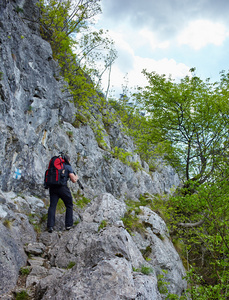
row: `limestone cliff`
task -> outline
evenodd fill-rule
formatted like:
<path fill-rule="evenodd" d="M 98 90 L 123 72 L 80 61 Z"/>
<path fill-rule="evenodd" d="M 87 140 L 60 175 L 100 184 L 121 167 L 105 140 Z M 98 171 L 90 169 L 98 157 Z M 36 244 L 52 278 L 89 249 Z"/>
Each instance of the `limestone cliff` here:
<path fill-rule="evenodd" d="M 149 166 L 135 153 L 131 158 L 132 162 L 139 162 L 141 168 L 137 171 L 110 154 L 115 145 L 133 153 L 135 148 L 132 139 L 124 134 L 119 121 L 105 128 L 102 120 L 107 108 L 98 113 L 93 106 L 91 117 L 100 122 L 106 137 L 107 150 L 102 149 L 97 142 L 95 134 L 90 125 L 83 123 L 79 126 L 74 126 L 78 108 L 70 101 L 68 92 L 62 92 L 63 83 L 58 72 L 58 64 L 52 59 L 52 50 L 49 44 L 40 37 L 38 21 L 39 11 L 35 0 L 1 0 L 0 7 L 0 126 L 1 130 L 0 145 L 0 162 L 2 167 L 0 174 L 0 274 L 1 278 L 0 295 L 2 299 L 13 299 L 13 292 L 19 288 L 17 282 L 20 268 L 29 265 L 30 272 L 25 286 L 31 293 L 31 298 L 38 299 L 160 299 L 164 297 L 158 290 L 158 276 L 166 269 L 165 279 L 168 283 L 168 291 L 179 295 L 184 291 L 186 284 L 182 278 L 185 274 L 184 267 L 170 240 L 169 234 L 164 221 L 147 207 L 142 207 L 141 222 L 145 224 L 145 231 L 131 234 L 125 229 L 121 219 L 127 210 L 125 199 L 131 199 L 137 201 L 140 195 L 145 193 L 154 194 L 168 193 L 172 187 L 179 184 L 178 177 L 172 168 L 159 161 L 154 172 L 149 172 Z M 75 221 L 80 222 L 69 232 L 63 231 L 63 214 L 58 215 L 55 231 L 52 235 L 45 232 L 45 222 L 41 222 L 47 213 L 48 191 L 43 188 L 43 178 L 49 159 L 63 150 L 70 154 L 72 165 L 85 187 L 83 198 L 91 200 L 85 209 L 75 208 Z M 37 235 L 32 225 L 41 224 L 41 232 Z M 79 195 L 78 186 L 71 184 L 72 192 Z M 35 263 L 28 259 L 28 253 L 33 256 Z M 21 177 L 17 180 L 15 170 L 21 173 Z M 148 249 L 147 260 L 143 254 Z M 67 269 L 71 262 L 75 267 Z M 144 269 L 151 272 L 144 274 Z M 101 229 L 104 220 L 106 225 Z"/>

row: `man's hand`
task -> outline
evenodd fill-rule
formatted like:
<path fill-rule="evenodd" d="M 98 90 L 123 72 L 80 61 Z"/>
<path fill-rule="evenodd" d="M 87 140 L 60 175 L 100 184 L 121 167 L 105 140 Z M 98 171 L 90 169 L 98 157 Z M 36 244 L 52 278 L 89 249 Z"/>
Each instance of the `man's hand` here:
<path fill-rule="evenodd" d="M 69 176 L 70 180 L 74 183 L 77 182 L 78 178 L 79 179 L 78 175 L 74 174 L 75 173 L 70 173 Z"/>

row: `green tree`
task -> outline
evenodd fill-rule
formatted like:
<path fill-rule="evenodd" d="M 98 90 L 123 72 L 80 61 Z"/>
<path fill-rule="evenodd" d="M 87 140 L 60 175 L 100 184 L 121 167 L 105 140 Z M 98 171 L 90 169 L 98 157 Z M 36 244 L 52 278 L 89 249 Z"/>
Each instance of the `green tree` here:
<path fill-rule="evenodd" d="M 82 30 L 87 28 L 89 23 L 93 20 L 93 18 L 101 12 L 100 3 L 99 5 L 100 0 L 80 0 L 76 1 L 72 0 L 40 0 L 39 5 L 41 9 L 41 30 L 43 37 L 47 39 L 51 43 L 53 51 L 54 57 L 61 51 L 61 52 L 67 49 L 71 46 L 77 43 L 77 39 L 76 35 L 80 34 Z"/>
<path fill-rule="evenodd" d="M 183 188 L 177 190 L 175 194 L 169 197 L 168 201 L 162 203 L 163 209 L 154 206 L 156 211 L 162 211 L 165 219 L 170 229 L 170 233 L 182 256 L 184 264 L 188 271 L 189 290 L 191 299 L 227 299 L 229 295 L 229 210 L 229 187 L 228 182 L 229 178 L 228 159 L 228 118 L 229 74 L 222 72 L 219 83 L 210 83 L 209 79 L 204 82 L 194 74 L 195 69 L 191 69 L 191 76 L 187 76 L 178 83 L 169 78 L 153 73 L 144 72 L 148 79 L 149 85 L 142 89 L 135 95 L 139 105 L 146 111 L 146 124 L 144 134 L 144 140 L 147 136 L 147 144 L 153 148 L 160 146 L 164 153 L 164 157 L 177 169 L 184 180 Z M 144 144 L 140 137 L 138 142 Z"/>
<path fill-rule="evenodd" d="M 228 183 L 229 175 L 229 169 L 225 164 L 223 173 L 219 173 L 213 182 L 207 182 L 198 187 L 195 193 L 187 195 L 178 194 L 172 197 L 165 203 L 166 209 L 166 220 L 169 225 L 172 238 L 176 241 L 180 241 L 181 254 L 188 273 L 189 286 L 192 299 L 226 299 L 229 295 L 229 204 L 229 187 Z"/>
<path fill-rule="evenodd" d="M 100 0 L 80 0 L 76 1 L 72 0 L 40 0 L 39 4 L 41 9 L 41 16 L 40 20 L 42 36 L 51 44 L 54 59 L 58 61 L 61 70 L 61 74 L 64 78 L 68 85 L 77 102 L 85 102 L 87 98 L 96 94 L 95 88 L 98 88 L 102 75 L 113 63 L 117 55 L 114 46 L 113 41 L 107 37 L 107 32 L 103 30 L 93 30 L 92 26 L 94 17 L 101 13 Z"/>
<path fill-rule="evenodd" d="M 138 103 L 147 113 L 147 118 L 150 130 L 147 133 L 147 139 L 152 145 L 164 148 L 164 154 L 171 164 L 176 168 L 186 181 L 192 181 L 201 184 L 210 179 L 217 168 L 221 159 L 225 156 L 228 142 L 228 88 L 229 84 L 228 75 L 222 74 L 220 83 L 210 83 L 210 80 L 203 81 L 198 77 L 194 75 L 194 69 L 191 69 L 191 76 L 187 76 L 178 83 L 174 82 L 171 78 L 166 78 L 165 75 L 159 75 L 154 72 L 148 73 L 145 69 L 143 72 L 148 79 L 149 85 L 144 88 L 139 88 L 139 92 L 135 94 Z"/>

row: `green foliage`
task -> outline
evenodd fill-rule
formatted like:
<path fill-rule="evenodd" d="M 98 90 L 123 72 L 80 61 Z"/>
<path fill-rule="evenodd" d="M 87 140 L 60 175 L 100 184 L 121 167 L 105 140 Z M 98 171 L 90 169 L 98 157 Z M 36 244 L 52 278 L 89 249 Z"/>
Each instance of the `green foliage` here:
<path fill-rule="evenodd" d="M 195 193 L 187 193 L 187 188 L 179 189 L 173 196 L 147 195 L 141 196 L 141 204 L 149 206 L 154 211 L 160 215 L 165 221 L 170 231 L 170 234 L 175 247 L 180 255 L 187 272 L 187 279 L 189 283 L 189 288 L 187 292 L 193 295 L 192 299 L 225 299 L 228 297 L 229 277 L 229 225 L 228 221 L 229 211 L 229 187 L 228 183 L 229 173 L 229 169 L 225 163 L 218 175 L 218 179 L 204 184 L 195 189 Z M 177 299 L 175 295 L 168 294 L 166 299 Z M 148 256 L 147 249 L 142 252 L 145 258 Z M 166 291 L 166 286 L 163 282 L 159 282 Z M 181 299 L 189 299 L 184 294 Z"/>
<path fill-rule="evenodd" d="M 72 125 L 76 128 L 79 128 L 80 126 L 80 124 L 87 124 L 88 120 L 89 121 L 87 117 L 87 116 L 84 115 L 84 113 L 79 112 L 75 115 L 75 119 Z"/>
<path fill-rule="evenodd" d="M 96 123 L 95 121 L 92 127 L 95 134 L 96 140 L 100 148 L 104 149 L 105 150 L 107 149 L 107 145 L 105 141 L 104 142 L 104 137 L 108 135 L 105 133 L 103 128 L 98 121 Z"/>
<path fill-rule="evenodd" d="M 24 267 L 20 268 L 20 273 L 23 275 L 28 275 L 30 272 L 30 268 L 28 267 Z"/>
<path fill-rule="evenodd" d="M 28 108 L 28 112 L 32 112 L 33 110 L 33 108 L 31 104 Z"/>
<path fill-rule="evenodd" d="M 142 266 L 141 268 L 141 272 L 146 275 L 148 275 L 152 273 L 153 273 L 153 268 L 151 267 L 146 266 Z"/>
<path fill-rule="evenodd" d="M 69 263 L 67 267 L 67 269 L 70 269 L 74 267 L 76 263 L 72 261 L 70 262 Z"/>
<path fill-rule="evenodd" d="M 80 206 L 78 207 L 83 208 L 88 205 L 91 201 L 91 200 L 83 196 L 82 198 L 77 201 L 77 206 Z"/>
<path fill-rule="evenodd" d="M 33 224 L 33 227 L 36 232 L 39 233 L 41 232 L 41 225 L 39 224 Z"/>
<path fill-rule="evenodd" d="M 130 152 L 126 152 L 125 150 L 121 148 L 115 147 L 111 153 L 115 158 L 117 158 L 124 163 L 126 163 L 126 165 L 128 161 L 127 159 L 131 154 Z"/>
<path fill-rule="evenodd" d="M 168 290 L 169 283 L 170 282 L 166 281 L 166 277 L 165 275 L 169 272 L 166 270 L 162 270 L 163 273 L 157 275 L 157 283 L 158 289 L 161 295 L 163 295 L 163 299 L 170 300 L 184 300 L 197 299 L 195 298 L 190 298 L 190 296 L 186 291 L 183 295 L 179 296 L 178 295 L 169 293 Z"/>
<path fill-rule="evenodd" d="M 38 233 L 42 232 L 41 231 L 41 223 L 42 221 L 34 214 L 29 214 L 29 221 L 31 225 L 32 223 L 34 230 Z"/>
<path fill-rule="evenodd" d="M 65 213 L 66 209 L 66 208 L 62 199 L 59 198 L 56 208 L 56 212 L 57 214 L 61 214 Z"/>
<path fill-rule="evenodd" d="M 192 299 L 224 299 L 228 297 L 229 271 L 229 238 L 228 234 L 229 196 L 228 179 L 229 175 L 228 164 L 228 139 L 227 135 L 228 127 L 228 117 L 229 74 L 222 73 L 220 82 L 212 84 L 208 81 L 204 82 L 193 74 L 192 77 L 185 77 L 179 84 L 158 74 L 145 72 L 150 84 L 146 88 L 140 89 L 136 97 L 141 108 L 147 111 L 147 117 L 138 123 L 141 118 L 134 109 L 128 110 L 127 105 L 116 106 L 116 110 L 123 113 L 123 120 L 134 137 L 142 157 L 147 160 L 153 172 L 156 167 L 153 159 L 162 154 L 179 172 L 185 180 L 182 188 L 178 188 L 174 195 L 169 197 L 144 195 L 142 199 L 152 200 L 147 205 L 165 220 L 169 228 L 172 239 L 176 248 L 179 253 L 188 272 L 189 290 Z M 167 294 L 167 299 L 178 299 L 176 295 Z M 143 132 L 143 138 L 139 137 L 136 130 L 137 126 L 139 132 Z M 161 279 L 159 281 L 166 293 L 166 287 Z M 179 299 L 188 299 L 185 295 Z M 130 216 L 134 217 L 133 211 Z"/>
<path fill-rule="evenodd" d="M 46 222 L 48 218 L 48 213 L 47 213 L 43 215 L 42 215 L 41 219 L 41 223 Z"/>
<path fill-rule="evenodd" d="M 70 92 L 69 100 L 73 101 L 78 110 L 73 126 L 77 128 L 83 123 L 88 123 L 94 131 L 99 146 L 103 149 L 108 149 L 104 139 L 106 132 L 97 120 L 97 112 L 94 112 L 95 116 L 93 118 L 89 108 L 95 107 L 100 111 L 104 106 L 104 100 L 97 90 L 100 86 L 102 76 L 107 69 L 110 69 L 117 55 L 113 47 L 113 41 L 107 37 L 107 33 L 102 30 L 94 31 L 91 30 L 94 17 L 102 11 L 99 4 L 100 0 L 81 0 L 77 1 L 69 0 L 64 1 L 58 0 L 39 0 L 39 6 L 41 11 L 40 28 L 42 37 L 50 43 L 53 51 L 53 58 L 58 61 L 60 68 L 60 76 L 64 78 L 65 84 L 62 90 Z"/>
<path fill-rule="evenodd" d="M 161 295 L 162 294 L 167 294 L 168 292 L 168 290 L 167 285 L 170 284 L 166 281 L 164 273 L 165 274 L 168 273 L 164 270 L 163 269 L 164 274 L 159 274 L 157 276 L 157 283 L 158 289 Z"/>
<path fill-rule="evenodd" d="M 36 215 L 32 214 L 29 214 L 29 223 L 33 225 L 34 230 L 38 233 L 42 232 L 41 231 L 41 220 L 38 219 Z"/>
<path fill-rule="evenodd" d="M 3 78 L 3 72 L 0 72 L 0 82 Z"/>
<path fill-rule="evenodd" d="M 24 11 L 21 7 L 17 6 L 15 10 L 17 13 L 23 13 Z"/>
<path fill-rule="evenodd" d="M 145 227 L 141 220 L 140 221 L 139 215 L 141 212 L 140 206 L 145 206 L 151 202 L 152 201 L 147 199 L 147 201 L 144 197 L 140 197 L 139 201 L 137 201 L 127 200 L 126 203 L 128 208 L 127 211 L 122 219 L 123 222 L 126 229 L 129 233 L 131 233 L 135 231 L 142 233 L 145 232 Z"/>
<path fill-rule="evenodd" d="M 11 228 L 12 224 L 12 222 L 10 221 L 11 220 L 5 219 L 3 223 L 3 225 L 9 229 Z"/>
<path fill-rule="evenodd" d="M 74 221 L 73 225 L 75 226 L 79 224 L 80 223 L 80 219 L 76 219 L 78 220 Z"/>
<path fill-rule="evenodd" d="M 66 133 L 70 140 L 73 141 L 73 131 L 67 131 Z"/>
<path fill-rule="evenodd" d="M 192 267 L 187 273 L 187 278 L 186 278 L 189 284 L 189 289 L 188 287 L 187 292 L 191 298 L 192 299 L 203 300 L 213 299 L 214 300 L 221 299 L 219 300 L 227 299 L 229 295 L 228 291 L 228 287 L 229 287 L 228 283 L 224 282 L 214 285 L 205 285 L 202 276 L 198 275 Z M 188 298 L 183 298 L 186 299 L 190 299 L 190 298 L 186 297 Z"/>
<path fill-rule="evenodd" d="M 25 290 L 21 291 L 16 293 L 16 298 L 14 299 L 19 300 L 26 300 L 30 299 L 30 297 L 27 291 Z"/>
<path fill-rule="evenodd" d="M 51 45 L 54 59 L 58 61 L 61 70 L 61 74 L 67 83 L 65 88 L 69 90 L 72 95 L 74 103 L 81 105 L 86 110 L 89 98 L 97 95 L 95 87 L 99 86 L 95 82 L 96 75 L 100 80 L 102 75 L 95 71 L 98 62 L 104 61 L 105 67 L 102 73 L 112 64 L 115 58 L 114 56 L 113 43 L 110 39 L 106 37 L 106 33 L 102 30 L 92 32 L 90 26 L 95 16 L 101 12 L 99 0 L 81 0 L 77 2 L 70 0 L 63 1 L 59 0 L 40 0 L 39 5 L 41 11 L 40 28 L 42 37 L 48 41 Z"/>
<path fill-rule="evenodd" d="M 129 162 L 128 166 L 129 165 L 136 173 L 139 169 L 140 171 L 142 168 L 140 165 L 139 161 L 135 162 Z"/>
<path fill-rule="evenodd" d="M 130 234 L 134 231 L 137 231 L 141 233 L 145 231 L 145 229 L 141 221 L 138 216 L 138 214 L 134 211 L 128 210 L 125 214 L 122 220 L 126 229 Z"/>
<path fill-rule="evenodd" d="M 225 299 L 228 297 L 229 277 L 229 225 L 228 221 L 229 211 L 229 187 L 228 185 L 229 171 L 226 165 L 222 173 L 218 174 L 218 179 L 215 178 L 214 182 L 209 182 L 202 185 L 197 188 L 195 193 L 192 194 L 181 191 L 176 195 L 172 196 L 167 202 L 164 202 L 164 216 L 172 237 L 176 242 L 175 246 L 178 250 L 188 271 L 189 288 L 189 292 L 193 295 L 193 299 Z"/>
<path fill-rule="evenodd" d="M 130 161 L 129 157 L 131 157 L 132 153 L 130 152 L 128 152 L 121 148 L 115 147 L 114 148 L 111 152 L 111 153 L 113 156 L 113 157 L 118 159 L 125 164 L 131 167 L 135 172 L 141 169 L 140 163 L 137 161 L 138 162 L 134 162 Z"/>
<path fill-rule="evenodd" d="M 148 132 L 152 132 L 151 124 L 148 119 L 136 105 L 130 106 L 128 104 L 128 97 L 123 97 L 118 101 L 114 101 L 116 100 L 109 99 L 109 104 L 114 108 L 115 112 L 112 117 L 114 121 L 115 118 L 120 119 L 123 125 L 122 129 L 125 133 L 133 138 L 135 143 L 136 148 L 135 152 L 139 154 L 142 159 L 146 161 L 149 165 L 153 166 L 155 163 L 155 159 L 160 158 L 165 151 L 165 147 L 166 143 L 162 144 L 153 145 Z M 137 170 L 141 169 L 140 165 L 135 166 Z M 156 130 L 155 134 L 160 134 Z"/>
<path fill-rule="evenodd" d="M 47 221 L 48 215 L 47 213 L 41 216 L 41 217 L 38 215 L 32 213 L 28 215 L 30 224 L 32 224 L 34 229 L 37 233 L 40 233 L 41 232 L 42 224 Z"/>
<path fill-rule="evenodd" d="M 73 193 L 73 197 L 78 201 L 73 203 L 77 204 L 75 205 L 82 209 L 86 207 L 86 206 L 92 201 L 79 193 L 81 192 L 76 192 L 78 193 Z"/>
<path fill-rule="evenodd" d="M 153 268 L 151 267 L 146 266 L 142 265 L 141 268 L 137 268 L 137 269 L 133 267 L 133 271 L 136 272 L 140 272 L 146 275 L 151 275 L 149 274 L 153 273 Z"/>
<path fill-rule="evenodd" d="M 148 144 L 154 146 L 160 146 L 165 156 L 169 161 L 187 179 L 201 183 L 206 181 L 218 167 L 219 160 L 221 160 L 226 150 L 228 125 L 228 119 L 226 116 L 228 109 L 228 100 L 227 100 L 229 81 L 228 76 L 222 75 L 220 83 L 210 83 L 209 80 L 203 81 L 192 73 L 190 77 L 188 75 L 177 84 L 170 78 L 166 78 L 165 75 L 160 76 L 154 72 L 149 73 L 145 69 L 143 72 L 150 84 L 144 88 L 139 88 L 139 92 L 135 95 L 139 105 L 147 112 L 147 125 L 151 128 L 146 132 Z"/>
<path fill-rule="evenodd" d="M 106 227 L 108 223 L 107 224 L 107 220 L 102 220 L 99 226 L 98 231 L 99 231 Z"/>
<path fill-rule="evenodd" d="M 83 16 L 85 10 L 84 6 L 79 7 L 72 7 L 75 5 L 70 1 L 40 0 L 39 4 L 41 11 L 41 21 L 40 19 L 41 26 L 40 28 L 42 37 L 50 43 L 53 51 L 53 58 L 58 61 L 60 67 L 61 73 L 68 85 L 66 87 L 72 95 L 75 103 L 87 102 L 87 97 L 93 95 L 95 92 L 92 84 L 86 77 L 86 75 L 76 62 L 77 58 L 73 50 L 73 47 L 76 42 L 72 34 L 78 34 L 81 27 L 84 27 L 86 20 Z"/>

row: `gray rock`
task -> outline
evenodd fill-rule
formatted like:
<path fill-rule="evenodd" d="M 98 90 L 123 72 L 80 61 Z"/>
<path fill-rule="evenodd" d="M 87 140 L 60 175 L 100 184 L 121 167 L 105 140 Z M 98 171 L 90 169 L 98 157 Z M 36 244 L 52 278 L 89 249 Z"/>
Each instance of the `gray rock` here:
<path fill-rule="evenodd" d="M 45 262 L 45 259 L 41 257 L 33 256 L 35 257 L 33 257 L 29 259 L 28 260 L 28 264 L 33 267 L 36 266 L 43 266 Z"/>
<path fill-rule="evenodd" d="M 12 231 L 0 223 L 0 279 L 1 277 L 0 284 L 0 297 L 6 293 L 14 288 L 16 284 L 20 268 L 26 265 L 27 257 L 23 249 L 23 245 L 20 241 L 15 239 L 12 235 Z"/>
<path fill-rule="evenodd" d="M 60 268 L 56 268 L 54 267 L 50 269 L 48 273 L 49 276 L 51 276 L 51 275 L 55 277 L 55 278 L 59 278 L 67 271 L 65 270 Z"/>
<path fill-rule="evenodd" d="M 35 265 L 37 266 L 33 266 L 31 271 L 29 275 L 30 276 L 45 277 L 47 276 L 48 272 L 47 268 L 41 266 Z"/>
<path fill-rule="evenodd" d="M 142 234 L 135 232 L 133 236 L 133 239 L 135 243 L 142 252 L 146 254 L 148 263 L 155 269 L 157 275 L 164 275 L 164 281 L 169 283 L 167 286 L 169 293 L 180 295 L 184 292 L 187 287 L 187 283 L 183 278 L 186 273 L 184 267 L 180 258 L 172 243 L 165 223 L 156 213 L 152 212 L 149 208 L 145 207 L 140 207 L 142 212 L 139 217 L 146 226 L 146 231 Z"/>
<path fill-rule="evenodd" d="M 110 208 L 116 208 L 120 217 L 124 211 L 120 212 L 118 202 L 115 198 L 106 194 L 94 199 L 94 203 L 83 213 L 83 221 L 74 228 L 72 232 L 64 233 L 49 253 L 52 265 L 57 266 L 65 269 L 71 261 L 75 264 L 71 272 L 71 276 L 82 277 L 86 269 L 91 272 L 99 266 L 109 264 L 113 260 L 123 260 L 131 264 L 133 270 L 141 270 L 142 267 L 151 268 L 154 272 L 149 276 L 133 272 L 130 279 L 128 274 L 124 275 L 130 280 L 134 282 L 131 290 L 135 295 L 136 299 L 161 299 L 157 286 L 157 275 L 164 274 L 163 270 L 167 271 L 165 277 L 165 281 L 169 282 L 168 288 L 169 292 L 181 295 L 186 286 L 186 282 L 182 278 L 185 273 L 182 263 L 169 238 L 169 234 L 166 226 L 163 220 L 156 214 L 146 207 L 141 207 L 143 213 L 139 216 L 146 227 L 146 232 L 142 235 L 136 232 L 134 236 L 130 236 L 117 219 L 117 217 L 114 212 L 114 217 L 102 230 L 98 231 L 99 224 L 94 222 L 100 222 L 103 218 L 100 211 L 104 212 L 106 207 L 109 216 Z M 63 276 L 60 280 L 61 287 L 64 292 L 67 288 L 71 289 L 71 283 L 67 284 Z M 82 283 L 77 283 L 77 292 L 81 291 L 94 299 L 90 291 L 85 292 Z M 122 296 L 113 290 L 111 295 L 100 296 L 109 299 L 117 299 Z M 149 261 L 145 261 L 140 250 L 144 253 L 146 247 L 149 251 L 148 255 Z M 91 290 L 96 290 L 96 283 L 89 282 L 92 286 Z M 48 287 L 46 295 L 50 296 L 53 292 Z M 72 293 L 68 296 L 74 298 L 77 294 Z M 63 297 L 62 292 L 58 292 L 58 297 Z M 106 282 L 102 282 L 101 285 L 106 285 Z M 140 290 L 136 293 L 136 289 Z M 104 275 L 97 275 L 102 277 Z"/>
<path fill-rule="evenodd" d="M 16 284 L 19 273 L 20 268 L 26 265 L 27 260 L 27 256 L 24 250 L 24 245 L 28 243 L 36 240 L 36 235 L 32 226 L 29 222 L 27 216 L 23 214 L 16 213 L 12 215 L 11 220 L 5 220 L 4 225 L 0 221 L 0 274 L 1 278 L 0 285 L 0 295 L 12 289 Z"/>
<path fill-rule="evenodd" d="M 37 285 L 39 282 L 39 278 L 35 275 L 28 275 L 28 277 L 26 279 L 26 288 L 30 288 L 29 287 Z"/>
<path fill-rule="evenodd" d="M 12 220 L 10 223 L 11 234 L 14 239 L 17 240 L 24 245 L 29 244 L 27 243 L 32 243 L 36 241 L 36 234 L 32 225 L 30 224 L 29 219 L 26 215 L 18 213 L 15 213 L 13 216 Z"/>
<path fill-rule="evenodd" d="M 154 276 L 149 276 L 141 275 L 135 276 L 133 275 L 131 263 L 124 258 L 115 258 L 108 260 L 102 260 L 96 265 L 79 270 L 73 270 L 62 277 L 58 284 L 59 288 L 58 289 L 52 284 L 42 298 L 43 299 L 88 299 L 95 300 L 99 299 L 103 300 L 138 299 L 160 300 L 161 298 L 156 287 L 156 281 Z"/>
<path fill-rule="evenodd" d="M 28 215 L 38 215 L 42 216 L 44 211 L 44 205 L 45 207 L 44 201 L 36 197 L 29 195 L 24 194 L 23 197 L 22 197 L 11 191 L 12 192 L 6 192 L 0 191 L 0 196 L 3 198 L 2 203 L 0 203 L 0 218 L 11 219 L 12 219 L 14 214 L 12 213 L 22 213 Z M 1 214 L 2 211 L 2 216 Z"/>
<path fill-rule="evenodd" d="M 25 251 L 30 254 L 38 255 L 43 254 L 43 253 L 45 249 L 45 245 L 43 243 L 39 243 L 35 242 L 36 243 L 31 243 L 25 246 Z"/>
<path fill-rule="evenodd" d="M 154 276 L 150 276 L 137 273 L 133 275 L 133 276 L 135 288 L 137 292 L 136 293 L 136 297 L 133 299 L 142 300 L 158 300 L 162 299 L 162 297 L 159 292 L 158 290 L 157 283 L 157 278 Z"/>
<path fill-rule="evenodd" d="M 102 194 L 92 201 L 91 205 L 86 209 L 82 217 L 83 221 L 88 222 L 96 222 L 100 223 L 104 220 L 108 221 L 108 223 L 115 223 L 113 222 L 120 220 L 122 216 L 123 217 L 126 210 L 126 206 L 124 202 L 119 200 L 115 199 L 115 197 L 108 193 L 104 194 Z"/>
<path fill-rule="evenodd" d="M 59 240 L 59 234 L 56 232 L 54 231 L 51 235 L 49 232 L 45 231 L 46 232 L 42 232 L 39 238 L 39 241 L 45 245 L 49 247 L 53 247 Z"/>
<path fill-rule="evenodd" d="M 1 219 L 6 217 L 7 215 L 7 211 L 5 210 L 4 209 L 1 205 L 0 208 L 0 217 Z"/>
<path fill-rule="evenodd" d="M 35 294 L 37 299 L 42 299 L 45 293 L 50 286 L 54 286 L 56 282 L 56 285 L 58 281 L 63 274 L 61 272 L 60 276 L 59 274 L 52 274 L 40 279 L 38 283 L 36 282 Z"/>

